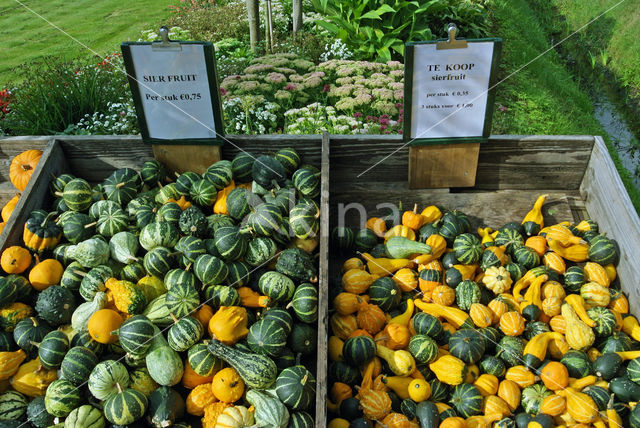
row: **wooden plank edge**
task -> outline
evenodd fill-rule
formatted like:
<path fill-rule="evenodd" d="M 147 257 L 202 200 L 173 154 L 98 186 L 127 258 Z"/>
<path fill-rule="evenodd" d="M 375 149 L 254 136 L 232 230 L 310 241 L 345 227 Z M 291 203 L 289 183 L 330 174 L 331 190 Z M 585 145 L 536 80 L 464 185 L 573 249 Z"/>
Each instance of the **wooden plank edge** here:
<path fill-rule="evenodd" d="M 320 239 L 318 297 L 318 330 L 316 376 L 316 412 L 315 427 L 327 427 L 327 415 L 326 400 L 328 388 L 327 368 L 328 364 L 328 328 L 329 270 L 329 204 L 330 200 L 329 189 L 329 175 L 330 169 L 329 160 L 330 140 L 328 134 L 324 133 L 322 137 L 321 187 L 321 195 L 320 204 L 321 208 Z"/>
<path fill-rule="evenodd" d="M 40 194 L 42 188 L 48 189 L 48 185 L 50 181 L 49 170 L 59 162 L 58 158 L 62 157 L 63 164 L 65 156 L 60 156 L 61 148 L 55 139 L 50 139 L 34 171 L 13 212 L 0 235 L 0 252 L 4 251 L 9 245 L 20 245 L 24 224 L 32 210 L 40 208 L 42 201 Z"/>
<path fill-rule="evenodd" d="M 640 218 L 628 194 L 602 137 L 596 135 L 592 155 L 580 188 L 580 192 L 585 202 L 585 207 L 591 218 L 598 222 L 600 226 L 600 230 L 617 241 L 621 248 L 620 262 L 617 269 L 623 291 L 628 292 L 631 313 L 638 313 L 640 309 L 640 291 L 635 285 L 640 274 L 640 269 L 635 261 L 635 256 L 640 246 Z M 594 183 L 597 178 L 608 181 L 609 186 L 605 188 Z M 619 229 L 618 234 L 614 229 Z M 599 195 L 595 194 L 594 189 Z"/>

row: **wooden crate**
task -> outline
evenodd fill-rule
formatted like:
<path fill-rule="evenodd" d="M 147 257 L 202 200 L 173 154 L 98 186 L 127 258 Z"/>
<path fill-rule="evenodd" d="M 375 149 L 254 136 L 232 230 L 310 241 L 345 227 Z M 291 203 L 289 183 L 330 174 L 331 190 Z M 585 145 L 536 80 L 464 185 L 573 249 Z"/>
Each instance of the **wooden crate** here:
<path fill-rule="evenodd" d="M 419 207 L 435 204 L 451 209 L 459 209 L 471 216 L 473 229 L 484 224 L 496 228 L 509 221 L 520 221 L 530 209 L 539 194 L 549 194 L 543 212 L 546 224 L 567 220 L 572 222 L 590 218 L 598 222 L 600 230 L 619 242 L 621 253 L 618 274 L 623 288 L 628 294 L 632 312 L 640 315 L 640 289 L 635 286 L 640 269 L 632 260 L 640 245 L 640 221 L 601 137 L 588 136 L 494 136 L 480 147 L 476 184 L 472 189 L 429 189 L 411 190 L 408 185 L 409 147 L 402 147 L 402 138 L 385 136 L 349 137 L 331 136 L 330 228 L 340 225 L 340 211 L 348 209 L 344 225 L 361 228 L 367 216 L 390 214 L 389 206 L 380 204 L 402 204 L 403 209 L 410 209 L 416 202 Z M 331 257 L 329 279 L 333 283 L 340 283 L 340 258 Z M 355 203 L 366 209 L 366 214 L 358 212 Z"/>
<path fill-rule="evenodd" d="M 144 162 L 153 158 L 152 147 L 143 143 L 138 136 L 62 136 L 58 138 L 39 138 L 28 140 L 38 142 L 44 151 L 42 159 L 12 216 L 11 221 L 0 236 L 0 252 L 9 246 L 22 244 L 23 225 L 31 211 L 49 205 L 52 199 L 49 190 L 49 184 L 51 177 L 68 172 L 85 179 L 91 183 L 101 182 L 117 169 L 127 167 L 139 170 Z M 241 149 L 257 155 L 273 153 L 282 148 L 293 147 L 299 152 L 304 162 L 322 167 L 321 209 L 323 213 L 328 212 L 329 146 L 327 137 L 314 136 L 310 138 L 274 137 L 263 137 L 237 137 L 230 141 L 222 150 L 222 159 L 232 159 Z M 317 325 L 318 333 L 317 373 L 316 420 L 317 426 L 326 426 L 326 365 L 328 302 L 328 219 L 325 215 L 321 224 L 321 237 L 319 247 L 319 317 Z M 0 147 L 18 147 L 26 140 L 18 138 L 0 139 Z"/>

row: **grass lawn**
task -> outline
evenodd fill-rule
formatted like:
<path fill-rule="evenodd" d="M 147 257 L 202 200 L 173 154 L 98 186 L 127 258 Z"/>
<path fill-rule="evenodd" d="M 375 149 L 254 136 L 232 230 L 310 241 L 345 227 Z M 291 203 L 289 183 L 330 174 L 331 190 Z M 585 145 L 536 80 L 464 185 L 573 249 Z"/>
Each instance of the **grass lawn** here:
<path fill-rule="evenodd" d="M 153 28 L 162 24 L 170 15 L 169 5 L 176 4 L 177 0 L 137 0 L 133 1 L 119 0 L 73 0 L 19 0 L 24 4 L 102 56 L 120 51 L 120 42 L 130 40 L 138 40 L 141 30 Z M 90 55 L 91 52 L 26 9 L 14 0 L 0 0 L 0 57 L 0 87 L 21 79 L 13 69 L 19 65 L 47 55 L 59 55 L 70 59 Z"/>
<path fill-rule="evenodd" d="M 640 213 L 640 193 L 632 183 L 630 173 L 621 166 L 617 153 L 609 141 L 605 131 L 595 117 L 591 100 L 586 93 L 582 91 L 574 78 L 566 68 L 554 50 L 551 50 L 500 84 L 496 93 L 496 107 L 494 117 L 492 134 L 577 134 L 602 135 L 609 146 L 609 150 L 623 181 L 636 208 Z M 496 0 L 490 9 L 493 23 L 492 35 L 503 38 L 503 48 L 500 75 L 500 80 L 505 78 L 549 48 L 549 37 L 535 12 L 526 0 Z M 607 3 L 602 0 L 594 3 Z"/>

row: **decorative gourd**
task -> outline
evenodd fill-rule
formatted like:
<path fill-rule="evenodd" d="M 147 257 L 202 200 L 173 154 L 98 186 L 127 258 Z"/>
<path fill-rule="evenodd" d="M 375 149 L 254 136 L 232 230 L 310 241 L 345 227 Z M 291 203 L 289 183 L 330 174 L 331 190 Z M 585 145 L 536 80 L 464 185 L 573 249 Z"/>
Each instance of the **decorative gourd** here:
<path fill-rule="evenodd" d="M 9 219 L 17 204 L 19 200 L 21 195 L 17 194 L 9 200 L 3 207 L 1 211 L 1 216 L 4 223 L 6 223 Z"/>
<path fill-rule="evenodd" d="M 188 395 L 186 399 L 186 412 L 195 416 L 203 416 L 205 407 L 217 400 L 212 391 L 210 383 L 197 385 Z"/>
<path fill-rule="evenodd" d="M 561 362 L 551 361 L 542 368 L 540 372 L 540 377 L 546 387 L 554 391 L 564 389 L 569 383 L 569 374 L 567 369 Z"/>
<path fill-rule="evenodd" d="M 211 336 L 223 343 L 227 345 L 231 345 L 244 338 L 248 335 L 249 331 L 247 328 L 247 313 L 244 308 L 236 306 L 229 306 L 231 307 L 221 306 L 209 321 L 208 329 Z"/>
<path fill-rule="evenodd" d="M 116 361 L 110 360 L 99 362 L 92 370 L 87 383 L 90 391 L 97 399 L 104 401 L 117 394 L 119 390 L 129 387 L 130 380 L 127 368 L 122 364 Z"/>
<path fill-rule="evenodd" d="M 36 264 L 29 273 L 29 281 L 34 288 L 39 291 L 43 291 L 51 285 L 59 284 L 64 270 L 61 263 L 54 259 L 46 259 Z"/>
<path fill-rule="evenodd" d="M 363 302 L 356 316 L 358 326 L 373 335 L 382 330 L 386 322 L 386 317 L 383 311 L 378 306 L 364 302 Z"/>
<path fill-rule="evenodd" d="M 512 281 L 509 273 L 504 267 L 500 266 L 501 267 L 490 267 L 485 270 L 485 274 L 482 280 L 483 284 L 489 289 L 493 291 L 496 295 L 507 291 L 511 288 Z"/>
<path fill-rule="evenodd" d="M 75 385 L 78 386 L 86 382 L 90 376 L 91 372 L 98 363 L 98 358 L 94 352 L 89 348 L 85 346 L 73 346 L 67 353 L 62 361 L 60 370 L 63 378 L 67 379 Z"/>
<path fill-rule="evenodd" d="M 435 303 L 444 306 L 451 306 L 455 301 L 455 291 L 450 287 L 446 285 L 441 285 L 434 288 L 431 294 L 431 300 Z"/>
<path fill-rule="evenodd" d="M 501 381 L 499 385 L 497 395 L 505 401 L 509 407 L 511 411 L 515 411 L 519 407 L 521 399 L 521 390 L 519 386 L 516 382 L 506 379 Z"/>
<path fill-rule="evenodd" d="M 45 399 L 45 406 L 48 413 L 56 417 L 65 417 L 74 409 L 79 405 L 81 400 L 80 396 L 80 392 L 77 387 L 67 380 L 59 379 L 52 382 L 46 390 Z"/>
<path fill-rule="evenodd" d="M 464 382 L 467 372 L 467 367 L 463 361 L 451 355 L 443 355 L 433 362 L 429 364 L 429 368 L 435 373 L 438 380 L 449 385 L 458 385 Z"/>
<path fill-rule="evenodd" d="M 542 262 L 546 267 L 559 274 L 564 274 L 566 271 L 566 264 L 563 258 L 558 254 L 554 252 L 546 252 L 542 258 Z"/>
<path fill-rule="evenodd" d="M 566 303 L 562 305 L 561 312 L 566 324 L 565 338 L 570 347 L 577 350 L 584 350 L 589 348 L 595 340 L 595 335 L 592 329 L 578 317 L 573 307 Z"/>
<path fill-rule="evenodd" d="M 467 313 L 459 309 L 452 307 L 446 307 L 441 305 L 429 303 L 425 303 L 419 300 L 414 299 L 415 306 L 423 311 L 436 317 L 442 317 L 456 328 L 469 328 L 473 326 L 473 322 Z"/>
<path fill-rule="evenodd" d="M 24 223 L 23 240 L 25 247 L 32 251 L 40 253 L 47 250 L 52 250 L 60 242 L 62 235 L 62 230 L 54 223 L 53 219 L 56 214 L 55 212 L 49 213 L 39 210 L 31 213 L 29 219 Z"/>
<path fill-rule="evenodd" d="M 592 398 L 588 395 L 571 388 L 567 388 L 556 393 L 566 398 L 566 407 L 569 414 L 575 421 L 587 424 L 592 423 L 599 415 L 597 406 Z"/>
<path fill-rule="evenodd" d="M 490 326 L 493 322 L 493 318 L 494 314 L 492 310 L 488 307 L 479 303 L 475 303 L 470 306 L 469 314 L 473 321 L 476 327 L 483 328 Z"/>
<path fill-rule="evenodd" d="M 19 154 L 12 159 L 9 170 L 9 175 L 11 183 L 20 191 L 24 191 L 43 153 L 41 150 L 33 149 L 31 150 L 27 150 Z"/>
<path fill-rule="evenodd" d="M 500 318 L 500 329 L 505 335 L 510 336 L 518 336 L 523 333 L 525 326 L 525 321 L 519 312 L 514 311 L 510 311 L 503 314 Z"/>
<path fill-rule="evenodd" d="M 20 365 L 17 371 L 11 378 L 10 383 L 13 389 L 31 398 L 38 396 L 44 395 L 49 385 L 58 378 L 55 370 L 48 370 L 42 367 L 38 358 Z"/>
<path fill-rule="evenodd" d="M 312 374 L 303 366 L 298 365 L 284 369 L 276 380 L 275 387 L 278 398 L 285 404 L 294 410 L 304 410 L 308 409 L 315 399 L 316 383 L 315 379 Z"/>
<path fill-rule="evenodd" d="M 111 334 L 119 329 L 123 322 L 123 320 L 119 313 L 111 309 L 101 309 L 92 314 L 88 323 L 88 332 L 94 340 L 100 343 L 107 344 L 116 342 L 118 338 L 117 334 Z"/>
<path fill-rule="evenodd" d="M 238 373 L 244 381 L 246 385 L 252 388 L 267 388 L 273 384 L 276 378 L 277 368 L 274 362 L 268 357 L 256 354 L 245 352 L 239 350 L 228 346 L 217 340 L 212 340 L 208 345 L 209 351 L 215 356 L 222 359 L 232 366 Z"/>
<path fill-rule="evenodd" d="M 13 352 L 0 352 L 0 380 L 4 380 L 8 379 L 15 374 L 18 370 L 20 365 L 26 357 L 25 351 L 21 349 Z"/>
<path fill-rule="evenodd" d="M 29 251 L 19 246 L 11 246 L 2 252 L 2 255 L 0 259 L 0 264 L 3 270 L 8 274 L 19 274 L 23 272 L 31 265 L 32 258 Z"/>
<path fill-rule="evenodd" d="M 91 317 L 94 313 L 106 306 L 107 301 L 106 294 L 102 292 L 97 292 L 92 301 L 80 304 L 75 310 L 71 318 L 71 324 L 74 330 L 79 333 L 88 331 L 88 324 Z"/>
<path fill-rule="evenodd" d="M 608 288 L 595 282 L 588 282 L 581 286 L 580 293 L 581 296 L 584 300 L 586 305 L 592 306 L 605 307 L 609 306 L 610 300 L 610 293 Z"/>
<path fill-rule="evenodd" d="M 369 389 L 360 392 L 360 405 L 365 416 L 370 419 L 381 420 L 391 412 L 391 400 L 389 396 L 386 392 Z"/>
<path fill-rule="evenodd" d="M 464 383 L 456 386 L 453 390 L 451 397 L 451 403 L 458 414 L 466 418 L 471 416 L 480 414 L 482 412 L 483 398 L 478 388 L 473 385 Z"/>
<path fill-rule="evenodd" d="M 480 360 L 485 350 L 485 341 L 480 333 L 472 329 L 460 329 L 450 336 L 448 343 L 449 345 L 449 352 L 454 356 L 469 364 L 473 364 Z"/>
<path fill-rule="evenodd" d="M 536 368 L 540 366 L 546 357 L 548 344 L 553 340 L 563 340 L 563 335 L 556 332 L 546 332 L 544 333 L 538 334 L 531 338 L 525 347 L 523 357 L 523 361 L 528 368 Z"/>
<path fill-rule="evenodd" d="M 147 397 L 142 393 L 134 389 L 124 389 L 107 400 L 104 404 L 104 414 L 107 420 L 113 424 L 118 425 L 127 425 L 132 423 L 141 418 L 146 411 L 149 401 Z"/>
<path fill-rule="evenodd" d="M 284 404 L 280 400 L 269 393 L 252 389 L 247 392 L 246 399 L 255 408 L 254 415 L 255 421 L 258 426 L 262 426 L 278 428 L 282 428 L 286 427 L 289 421 L 289 412 Z"/>
<path fill-rule="evenodd" d="M 98 266 L 107 264 L 110 256 L 110 252 L 109 245 L 101 239 L 97 238 L 90 238 L 90 239 L 83 241 L 76 245 L 72 245 L 67 251 L 69 257 L 79 262 L 83 266 L 87 268 L 93 268 Z"/>

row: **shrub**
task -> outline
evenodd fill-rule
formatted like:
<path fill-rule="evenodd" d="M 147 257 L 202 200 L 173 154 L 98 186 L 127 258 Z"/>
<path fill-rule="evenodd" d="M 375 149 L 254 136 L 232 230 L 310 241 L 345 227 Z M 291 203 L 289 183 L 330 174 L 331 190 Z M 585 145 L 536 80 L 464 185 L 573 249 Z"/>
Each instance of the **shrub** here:
<path fill-rule="evenodd" d="M 96 112 L 107 112 L 110 102 L 120 102 L 131 97 L 125 75 L 122 71 L 122 60 L 119 54 L 115 54 L 94 65 L 80 65 L 79 61 L 65 62 L 57 58 L 50 58 L 23 67 L 21 73 L 24 77 L 24 82 L 16 88 L 10 110 L 0 127 L 15 135 L 44 135 L 62 132 L 70 125 L 76 124 L 87 115 L 92 115 Z"/>
<path fill-rule="evenodd" d="M 199 40 L 215 42 L 231 38 L 248 42 L 249 29 L 245 6 L 243 2 L 230 2 L 226 4 L 216 4 L 206 7 L 189 8 L 173 15 L 170 21 L 171 25 L 177 26 L 188 31 L 193 40 Z"/>

